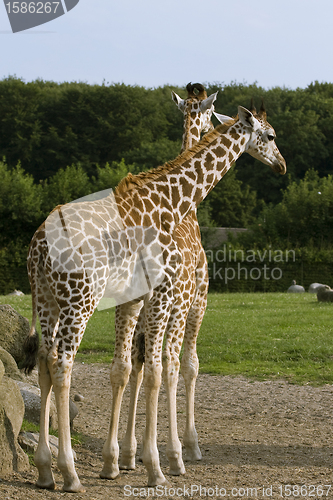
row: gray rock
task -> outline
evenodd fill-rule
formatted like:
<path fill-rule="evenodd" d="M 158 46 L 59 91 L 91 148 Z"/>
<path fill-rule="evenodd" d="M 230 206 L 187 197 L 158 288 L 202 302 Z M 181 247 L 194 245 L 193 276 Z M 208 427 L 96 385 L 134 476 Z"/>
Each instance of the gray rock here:
<path fill-rule="evenodd" d="M 75 394 L 74 397 L 74 401 L 79 402 L 83 402 L 84 400 L 84 396 L 80 394 Z"/>
<path fill-rule="evenodd" d="M 8 296 L 23 296 L 25 295 L 22 291 L 18 290 L 15 289 L 14 291 L 8 294 Z"/>
<path fill-rule="evenodd" d="M 40 391 L 39 387 L 34 386 L 27 382 L 17 382 L 24 402 L 25 408 L 24 418 L 28 421 L 33 423 L 37 425 L 40 423 L 40 410 L 41 404 Z M 53 393 L 50 404 L 50 409 L 49 426 L 54 429 L 58 429 L 57 420 L 57 414 Z"/>
<path fill-rule="evenodd" d="M 29 333 L 29 321 L 14 310 L 10 305 L 4 304 L 6 305 L 0 305 L 0 346 L 12 355 L 18 365 L 23 358 L 22 346 Z"/>
<path fill-rule="evenodd" d="M 78 415 L 79 411 L 79 410 L 76 404 L 71 400 L 69 400 L 69 405 L 70 421 L 71 427 L 73 426 L 73 422 L 76 416 Z"/>
<path fill-rule="evenodd" d="M 309 286 L 308 293 L 316 293 L 318 292 L 318 288 L 321 286 L 325 286 L 325 285 L 318 283 L 313 283 Z"/>
<path fill-rule="evenodd" d="M 23 432 L 19 434 L 18 440 L 22 448 L 26 451 L 32 453 L 36 452 L 39 440 L 39 434 L 30 432 Z M 49 444 L 51 453 L 54 457 L 58 457 L 59 447 L 58 440 L 57 436 L 49 435 Z M 76 460 L 76 454 L 74 450 L 73 451 L 74 460 Z"/>
<path fill-rule="evenodd" d="M 18 381 L 17 383 L 19 387 L 24 401 L 25 407 L 25 413 L 24 418 L 30 422 L 34 423 L 38 425 L 40 421 L 40 408 L 41 404 L 40 391 L 39 387 L 37 387 L 26 382 L 22 382 Z M 51 428 L 56 429 L 58 428 L 57 412 L 56 407 L 54 394 L 52 391 L 50 406 L 50 417 L 49 424 Z M 74 402 L 70 400 L 69 403 L 70 421 L 71 427 L 73 424 L 73 420 L 77 415 L 79 411 L 77 407 Z"/>
<path fill-rule="evenodd" d="M 305 291 L 304 287 L 299 285 L 297 285 L 295 279 L 294 281 L 293 279 L 292 284 L 288 289 L 287 292 L 290 293 L 304 293 Z"/>
<path fill-rule="evenodd" d="M 319 287 L 317 291 L 317 300 L 320 302 L 333 302 L 333 291 L 328 285 L 324 285 L 320 287 Z"/>
<path fill-rule="evenodd" d="M 14 359 L 8 352 L 1 347 L 0 348 L 0 359 L 4 365 L 5 371 L 6 376 L 11 377 L 9 378 L 21 381 L 24 379 L 24 378 L 21 372 L 20 372 Z"/>
<path fill-rule="evenodd" d="M 6 474 L 14 471 L 21 472 L 30 469 L 28 456 L 23 451 L 18 442 L 18 436 L 22 425 L 24 413 L 24 403 L 16 382 L 3 375 L 0 385 L 0 474 Z M 4 374 L 4 368 L 0 368 L 0 372 Z M 0 361 L 0 366 L 4 364 Z"/>

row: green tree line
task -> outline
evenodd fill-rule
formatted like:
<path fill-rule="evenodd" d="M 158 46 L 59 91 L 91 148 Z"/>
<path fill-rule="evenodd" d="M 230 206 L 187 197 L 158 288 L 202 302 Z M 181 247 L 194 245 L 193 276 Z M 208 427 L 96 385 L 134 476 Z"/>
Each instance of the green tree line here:
<path fill-rule="evenodd" d="M 182 97 L 186 97 L 186 89 L 167 86 L 154 89 L 118 84 L 89 85 L 85 83 L 56 83 L 39 80 L 27 83 L 15 76 L 0 81 L 0 240 L 0 293 L 6 283 L 6 291 L 18 282 L 7 278 L 14 269 L 25 266 L 27 247 L 35 230 L 55 206 L 103 189 L 112 188 L 129 172 L 137 172 L 157 166 L 177 156 L 180 150 L 183 124 L 183 117 L 170 98 L 173 89 Z M 281 88 L 264 89 L 256 85 L 235 84 L 205 84 L 208 95 L 219 90 L 215 108 L 218 112 L 232 116 L 236 114 L 238 104 L 249 108 L 252 97 L 257 107 L 264 99 L 269 121 L 276 130 L 278 147 L 287 161 L 288 176 L 280 176 L 245 153 L 235 166 L 215 188 L 201 205 L 198 214 L 200 224 L 205 226 L 248 227 L 252 230 L 236 245 L 264 247 L 268 245 L 294 245 L 300 248 L 319 245 L 328 249 L 332 242 L 331 227 L 332 208 L 330 204 L 333 137 L 333 84 L 316 82 L 303 89 L 292 90 Z"/>

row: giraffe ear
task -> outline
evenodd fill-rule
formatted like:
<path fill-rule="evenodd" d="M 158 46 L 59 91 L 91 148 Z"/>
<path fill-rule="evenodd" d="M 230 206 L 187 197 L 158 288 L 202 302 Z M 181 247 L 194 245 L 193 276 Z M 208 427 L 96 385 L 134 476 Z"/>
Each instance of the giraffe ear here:
<path fill-rule="evenodd" d="M 226 115 L 221 114 L 214 112 L 215 117 L 219 120 L 219 122 L 223 124 L 224 123 L 228 122 L 233 119 L 232 118 Z"/>
<path fill-rule="evenodd" d="M 185 105 L 185 101 L 178 96 L 173 90 L 171 93 L 172 94 L 172 98 L 175 103 L 179 109 L 183 112 Z"/>
<path fill-rule="evenodd" d="M 201 101 L 200 106 L 200 108 L 201 112 L 205 112 L 206 110 L 211 108 L 213 105 L 213 104 L 217 97 L 217 93 L 219 93 L 217 92 L 213 94 L 212 94 L 207 98 Z"/>
<path fill-rule="evenodd" d="M 247 127 L 251 127 L 254 131 L 258 130 L 260 128 L 260 124 L 259 122 L 250 111 L 245 108 L 239 105 L 238 109 L 238 113 L 239 119 L 243 125 Z"/>

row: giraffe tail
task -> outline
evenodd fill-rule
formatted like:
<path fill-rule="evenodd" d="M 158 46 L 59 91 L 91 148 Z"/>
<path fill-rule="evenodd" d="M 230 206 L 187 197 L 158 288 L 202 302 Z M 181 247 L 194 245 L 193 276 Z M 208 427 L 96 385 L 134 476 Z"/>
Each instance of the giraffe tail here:
<path fill-rule="evenodd" d="M 141 333 L 137 334 L 135 339 L 137 348 L 138 350 L 138 360 L 142 363 L 146 362 L 145 361 L 145 337 L 143 332 L 139 332 Z"/>
<path fill-rule="evenodd" d="M 36 322 L 36 314 L 33 315 L 32 324 L 29 333 L 24 342 L 23 346 L 24 360 L 20 363 L 19 368 L 25 372 L 28 376 L 37 364 L 37 360 L 39 348 L 39 336 L 35 328 Z"/>
<path fill-rule="evenodd" d="M 28 335 L 24 341 L 22 350 L 24 358 L 19 364 L 19 368 L 25 372 L 25 374 L 29 375 L 36 365 L 38 356 L 39 346 L 39 336 L 36 330 L 37 313 L 36 290 L 36 276 L 34 275 L 37 271 L 37 269 L 30 269 L 32 277 L 31 285 L 32 297 L 32 308 L 33 312 L 31 326 L 30 330 Z M 31 265 L 28 258 L 28 267 Z"/>

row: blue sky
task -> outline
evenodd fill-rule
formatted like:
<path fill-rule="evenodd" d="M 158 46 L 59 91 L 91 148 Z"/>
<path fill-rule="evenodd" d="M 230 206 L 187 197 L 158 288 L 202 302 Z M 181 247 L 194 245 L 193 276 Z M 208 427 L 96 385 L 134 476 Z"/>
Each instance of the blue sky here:
<path fill-rule="evenodd" d="M 15 75 L 29 81 L 39 78 L 58 82 L 69 81 L 84 81 L 92 84 L 105 82 L 144 86 L 148 88 L 162 86 L 166 84 L 184 86 L 190 81 L 206 83 L 256 83 L 266 88 L 284 86 L 293 89 L 299 87 L 304 88 L 313 81 L 333 82 L 332 50 L 333 46 L 333 0 L 281 0 L 273 2 L 261 0 L 116 0 L 80 0 L 76 7 L 61 17 L 41 26 L 19 33 L 12 34 L 4 3 L 0 3 L 0 41 L 1 47 L 0 78 Z"/>

